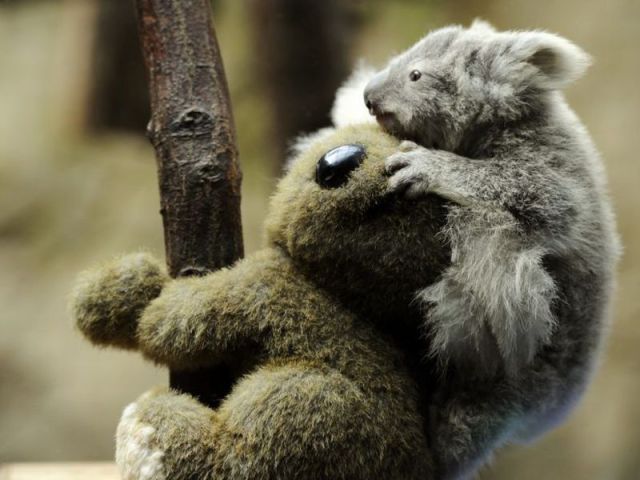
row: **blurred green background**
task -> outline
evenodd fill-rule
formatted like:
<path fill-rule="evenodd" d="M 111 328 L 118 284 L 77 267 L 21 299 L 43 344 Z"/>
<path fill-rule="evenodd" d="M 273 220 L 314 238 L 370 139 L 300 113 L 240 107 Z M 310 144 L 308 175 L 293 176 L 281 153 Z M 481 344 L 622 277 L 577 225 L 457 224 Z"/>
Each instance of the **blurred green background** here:
<path fill-rule="evenodd" d="M 135 354 L 92 348 L 74 329 L 65 305 L 73 276 L 83 267 L 117 253 L 144 247 L 163 254 L 154 155 L 143 134 L 148 112 L 131 4 L 125 0 L 0 0 L 0 425 L 0 461 L 58 461 L 110 459 L 113 455 L 113 432 L 123 406 L 154 384 L 166 382 L 167 372 L 145 363 Z M 596 62 L 586 77 L 568 89 L 569 100 L 587 125 L 604 156 L 625 248 L 607 351 L 594 382 L 580 406 L 566 424 L 533 445 L 506 448 L 479 477 L 483 479 L 640 479 L 640 256 L 638 135 L 640 131 L 640 21 L 640 3 L 636 0 L 542 0 L 384 1 L 218 0 L 214 2 L 215 23 L 231 90 L 244 178 L 242 207 L 246 252 L 253 251 L 261 245 L 261 222 L 291 134 L 328 124 L 327 112 L 334 90 L 359 57 L 381 66 L 391 55 L 409 46 L 429 29 L 452 23 L 468 24 L 477 15 L 503 29 L 546 29 L 569 37 L 592 54 Z"/>

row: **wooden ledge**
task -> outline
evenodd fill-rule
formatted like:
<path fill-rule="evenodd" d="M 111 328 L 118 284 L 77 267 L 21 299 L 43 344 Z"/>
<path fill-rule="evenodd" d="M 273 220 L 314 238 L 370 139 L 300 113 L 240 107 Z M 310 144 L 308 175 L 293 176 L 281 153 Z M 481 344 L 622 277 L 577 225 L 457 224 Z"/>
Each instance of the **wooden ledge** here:
<path fill-rule="evenodd" d="M 18 463 L 4 464 L 0 465 L 0 480 L 112 480 L 118 480 L 119 478 L 115 464 L 111 462 L 96 462 L 92 463 Z"/>

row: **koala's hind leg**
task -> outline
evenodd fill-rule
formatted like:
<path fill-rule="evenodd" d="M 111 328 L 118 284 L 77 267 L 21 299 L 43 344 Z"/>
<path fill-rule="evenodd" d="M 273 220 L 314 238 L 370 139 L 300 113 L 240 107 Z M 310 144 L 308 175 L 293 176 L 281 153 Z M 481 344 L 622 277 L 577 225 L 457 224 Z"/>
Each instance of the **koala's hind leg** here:
<path fill-rule="evenodd" d="M 436 478 L 443 480 L 458 480 L 473 478 L 478 469 L 489 462 L 493 452 L 504 444 L 521 422 L 523 405 L 514 391 L 509 391 L 507 385 L 499 381 L 480 380 L 470 383 L 466 388 L 453 389 L 440 397 L 435 408 L 435 415 L 431 419 L 431 430 L 430 434 L 437 473 Z"/>

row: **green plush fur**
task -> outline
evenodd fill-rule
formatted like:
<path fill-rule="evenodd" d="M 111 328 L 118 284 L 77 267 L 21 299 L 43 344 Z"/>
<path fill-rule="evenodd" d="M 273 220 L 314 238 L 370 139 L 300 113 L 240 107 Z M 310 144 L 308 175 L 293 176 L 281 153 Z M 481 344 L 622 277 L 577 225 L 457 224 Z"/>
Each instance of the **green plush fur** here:
<path fill-rule="evenodd" d="M 124 479 L 431 479 L 432 461 L 425 433 L 425 415 L 420 406 L 420 388 L 410 372 L 415 356 L 408 347 L 414 343 L 420 314 L 414 301 L 415 292 L 432 282 L 447 264 L 450 253 L 437 234 L 444 218 L 442 201 L 435 197 L 417 202 L 389 193 L 383 161 L 398 148 L 398 141 L 375 126 L 353 126 L 316 140 L 299 155 L 276 191 L 267 222 L 268 247 L 228 268 L 199 278 L 185 278 L 168 281 L 156 262 L 144 254 L 122 257 L 82 276 L 74 294 L 73 309 L 79 328 L 94 343 L 139 349 L 148 360 L 179 369 L 222 363 L 235 365 L 239 374 L 234 387 L 217 410 L 208 409 L 191 397 L 167 390 L 149 392 L 125 410 L 117 432 L 117 461 Z M 366 147 L 367 157 L 341 188 L 323 189 L 315 182 L 316 162 L 332 147 L 354 142 Z"/>
<path fill-rule="evenodd" d="M 112 345 L 130 349 L 137 347 L 136 331 L 138 318 L 151 301 L 159 295 L 168 277 L 157 260 L 147 253 L 138 253 L 118 257 L 79 274 L 71 297 L 71 310 L 78 327 L 90 341 L 98 345 Z"/>

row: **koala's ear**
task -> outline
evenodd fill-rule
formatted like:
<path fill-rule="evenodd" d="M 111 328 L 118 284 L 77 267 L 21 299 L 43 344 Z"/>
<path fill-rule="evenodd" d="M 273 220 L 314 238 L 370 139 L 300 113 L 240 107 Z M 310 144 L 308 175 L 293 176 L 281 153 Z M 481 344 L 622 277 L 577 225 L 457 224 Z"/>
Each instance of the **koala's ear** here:
<path fill-rule="evenodd" d="M 335 127 L 340 127 L 353 124 L 370 123 L 375 123 L 375 118 L 370 115 L 365 105 L 364 98 L 364 89 L 368 82 L 376 73 L 373 68 L 360 61 L 351 75 L 337 91 L 335 100 L 332 108 L 331 115 L 332 122 Z"/>
<path fill-rule="evenodd" d="M 537 32 L 508 32 L 506 46 L 503 54 L 510 57 L 523 68 L 517 69 L 522 76 L 521 81 L 534 84 L 540 88 L 547 89 L 561 89 L 584 74 L 591 62 L 590 56 L 580 48 L 568 40 L 557 35 L 549 33 Z"/>

